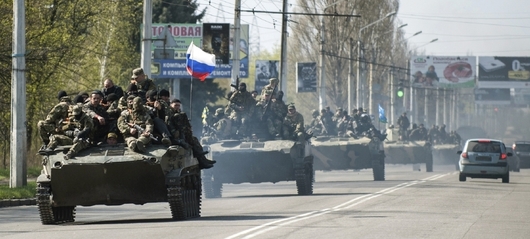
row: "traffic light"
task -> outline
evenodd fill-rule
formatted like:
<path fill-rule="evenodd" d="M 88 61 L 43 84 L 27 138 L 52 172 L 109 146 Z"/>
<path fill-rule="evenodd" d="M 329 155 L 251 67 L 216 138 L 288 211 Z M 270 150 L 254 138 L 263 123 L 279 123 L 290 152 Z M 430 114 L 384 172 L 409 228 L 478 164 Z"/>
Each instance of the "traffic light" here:
<path fill-rule="evenodd" d="M 398 87 L 396 92 L 396 96 L 399 98 L 403 98 L 405 93 L 404 94 L 403 82 L 400 82 L 398 85 Z"/>

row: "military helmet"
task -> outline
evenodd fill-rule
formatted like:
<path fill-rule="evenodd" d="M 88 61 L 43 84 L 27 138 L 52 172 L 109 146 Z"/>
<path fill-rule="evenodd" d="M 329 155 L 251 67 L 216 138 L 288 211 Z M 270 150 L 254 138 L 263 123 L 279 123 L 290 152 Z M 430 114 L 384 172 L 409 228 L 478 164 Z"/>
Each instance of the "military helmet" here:
<path fill-rule="evenodd" d="M 271 84 L 274 83 L 276 84 L 280 82 L 279 81 L 277 78 L 270 78 L 269 81 Z"/>
<path fill-rule="evenodd" d="M 294 103 L 292 103 L 288 105 L 288 109 L 296 109 L 294 105 Z"/>
<path fill-rule="evenodd" d="M 371 119 L 369 115 L 367 114 L 362 114 L 360 118 L 361 120 L 361 122 L 366 123 L 370 122 Z"/>
<path fill-rule="evenodd" d="M 82 107 L 76 104 L 72 106 L 71 111 L 72 115 L 77 116 L 75 115 L 80 115 L 82 112 Z"/>
<path fill-rule="evenodd" d="M 312 116 L 314 117 L 319 115 L 319 111 L 315 109 L 312 111 Z"/>

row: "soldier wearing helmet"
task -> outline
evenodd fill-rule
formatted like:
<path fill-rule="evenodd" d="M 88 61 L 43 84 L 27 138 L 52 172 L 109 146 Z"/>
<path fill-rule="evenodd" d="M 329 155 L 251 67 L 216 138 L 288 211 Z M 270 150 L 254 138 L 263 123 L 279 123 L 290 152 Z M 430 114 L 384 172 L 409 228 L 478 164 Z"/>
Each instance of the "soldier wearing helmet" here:
<path fill-rule="evenodd" d="M 238 90 L 233 93 L 229 99 L 229 103 L 224 111 L 227 112 L 231 111 L 230 118 L 239 126 L 236 134 L 240 137 L 244 137 L 248 135 L 248 127 L 250 118 L 253 114 L 254 110 L 254 107 L 256 103 L 250 92 L 247 91 L 246 84 L 242 82 L 239 86 Z"/>
<path fill-rule="evenodd" d="M 313 134 L 313 135 L 317 136 L 322 134 L 322 124 L 319 117 L 320 114 L 318 110 L 314 109 L 313 111 L 312 109 L 312 119 L 309 125 L 305 127 L 312 130 Z"/>
<path fill-rule="evenodd" d="M 67 120 L 63 121 L 62 124 L 50 138 L 50 142 L 44 152 L 47 153 L 53 152 L 57 146 L 64 145 L 72 145 L 69 150 L 64 157 L 65 160 L 68 160 L 74 157 L 80 151 L 90 146 L 90 139 L 93 123 L 92 119 L 83 112 L 82 106 L 76 105 L 71 105 L 69 108 Z"/>
<path fill-rule="evenodd" d="M 42 150 L 46 149 L 47 146 L 50 142 L 50 137 L 54 132 L 56 128 L 60 126 L 60 122 L 64 121 L 68 116 L 69 107 L 71 104 L 71 100 L 65 91 L 59 91 L 58 96 L 59 103 L 53 107 L 48 114 L 45 120 L 42 120 L 38 122 L 37 126 L 40 136 L 43 141 L 43 145 L 41 149 Z"/>
<path fill-rule="evenodd" d="M 305 139 L 304 120 L 302 115 L 296 111 L 296 107 L 292 103 L 288 105 L 288 112 L 283 122 L 283 139 L 290 139 L 295 140 L 301 143 L 304 143 Z"/>
<path fill-rule="evenodd" d="M 217 108 L 214 115 L 214 120 L 217 121 L 213 124 L 214 130 L 215 128 L 217 138 L 220 139 L 226 139 L 231 137 L 232 133 L 232 121 L 225 115 L 224 110 L 223 108 Z"/>

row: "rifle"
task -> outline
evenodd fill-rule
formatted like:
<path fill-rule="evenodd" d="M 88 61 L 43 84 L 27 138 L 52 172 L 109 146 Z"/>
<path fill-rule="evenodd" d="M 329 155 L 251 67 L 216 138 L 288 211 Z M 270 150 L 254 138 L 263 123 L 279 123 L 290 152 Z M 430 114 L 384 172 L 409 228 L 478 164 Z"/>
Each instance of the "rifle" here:
<path fill-rule="evenodd" d="M 135 128 L 137 131 L 138 135 L 142 135 L 144 133 L 145 129 L 144 129 L 138 125 L 136 124 L 130 123 L 126 123 L 130 126 L 128 127 Z M 156 137 L 155 138 L 151 132 L 149 135 L 149 137 L 152 139 L 156 141 L 158 141 L 158 139 Z"/>
<path fill-rule="evenodd" d="M 238 85 L 239 87 L 239 76 L 237 76 L 236 79 L 236 85 L 232 84 L 229 85 L 234 88 L 235 88 L 236 92 L 237 91 L 239 90 Z"/>
<path fill-rule="evenodd" d="M 261 116 L 261 120 L 263 120 L 263 119 L 270 107 L 270 104 L 272 100 L 273 95 L 276 90 L 278 84 L 276 84 L 273 89 L 273 91 L 265 106 L 265 108 L 262 115 Z"/>
<path fill-rule="evenodd" d="M 319 123 L 321 124 L 324 131 L 322 133 L 326 132 L 324 133 L 328 134 L 329 134 L 329 133 L 324 123 L 325 122 L 323 122 L 321 117 L 319 117 Z"/>

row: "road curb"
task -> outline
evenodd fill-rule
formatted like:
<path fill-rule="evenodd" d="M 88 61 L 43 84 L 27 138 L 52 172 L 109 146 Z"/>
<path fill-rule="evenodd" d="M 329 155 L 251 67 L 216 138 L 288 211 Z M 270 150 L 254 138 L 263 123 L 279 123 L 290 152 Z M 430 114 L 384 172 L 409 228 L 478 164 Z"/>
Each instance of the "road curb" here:
<path fill-rule="evenodd" d="M 23 206 L 36 205 L 36 199 L 34 198 L 30 198 L 28 199 L 12 199 L 0 200 L 0 208 L 7 207 Z"/>

